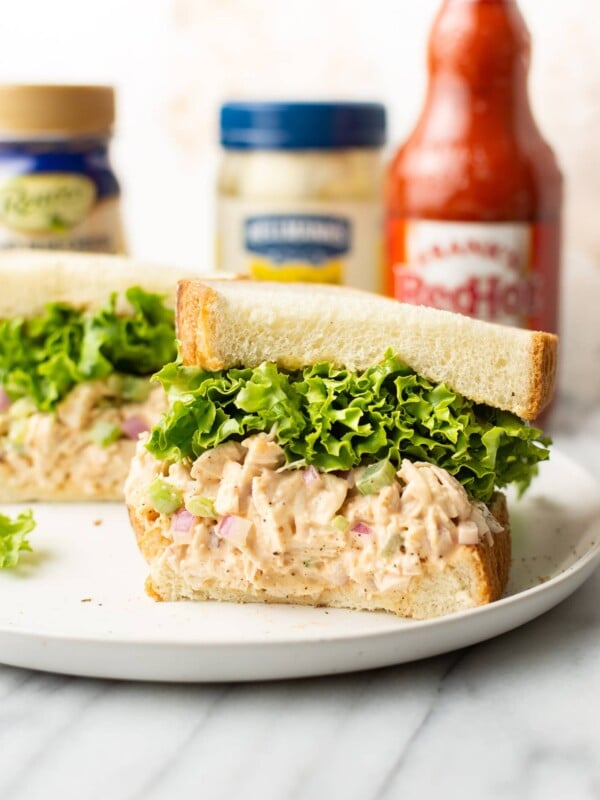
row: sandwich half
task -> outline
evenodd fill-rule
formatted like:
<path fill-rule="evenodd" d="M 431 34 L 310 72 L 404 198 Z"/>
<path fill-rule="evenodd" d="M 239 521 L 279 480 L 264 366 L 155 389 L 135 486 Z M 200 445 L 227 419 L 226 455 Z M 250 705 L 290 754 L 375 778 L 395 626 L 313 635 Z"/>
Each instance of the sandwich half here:
<path fill-rule="evenodd" d="M 174 320 L 175 276 L 164 267 L 143 265 L 124 258 L 56 252 L 23 251 L 0 254 L 0 499 L 0 503 L 33 500 L 114 500 L 123 498 L 123 485 L 138 435 L 154 426 L 167 404 L 161 386 L 149 383 L 151 375 L 176 356 Z"/>
<path fill-rule="evenodd" d="M 126 502 L 141 551 L 151 567 L 146 589 L 155 599 L 290 603 L 387 611 L 421 620 L 499 599 L 506 585 L 510 562 L 510 528 L 503 488 L 512 483 L 524 491 L 548 453 L 549 440 L 528 423 L 549 403 L 555 381 L 556 336 L 493 325 L 443 311 L 406 305 L 351 289 L 295 284 L 184 280 L 179 283 L 177 309 L 180 357 L 156 375 L 169 397 L 169 407 L 156 426 L 141 437 L 126 485 Z"/>

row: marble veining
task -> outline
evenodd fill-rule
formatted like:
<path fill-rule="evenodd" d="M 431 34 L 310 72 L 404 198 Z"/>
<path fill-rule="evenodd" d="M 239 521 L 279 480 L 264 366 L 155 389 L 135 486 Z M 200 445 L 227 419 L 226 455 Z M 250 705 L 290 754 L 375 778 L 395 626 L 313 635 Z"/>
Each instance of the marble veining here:
<path fill-rule="evenodd" d="M 600 692 L 600 572 L 574 596 L 542 618 L 490 642 L 423 662 L 347 676 L 258 684 L 180 686 L 85 680 L 25 671 L 7 667 L 0 668 L 0 796 L 3 800 L 76 799 L 153 800 L 187 794 L 196 788 L 203 798 L 259 798 L 267 800 L 345 797 L 349 800 L 382 800 L 404 796 L 431 797 L 443 787 L 444 798 L 474 797 L 539 799 L 562 798 L 590 799 L 600 797 L 600 717 L 595 709 Z"/>

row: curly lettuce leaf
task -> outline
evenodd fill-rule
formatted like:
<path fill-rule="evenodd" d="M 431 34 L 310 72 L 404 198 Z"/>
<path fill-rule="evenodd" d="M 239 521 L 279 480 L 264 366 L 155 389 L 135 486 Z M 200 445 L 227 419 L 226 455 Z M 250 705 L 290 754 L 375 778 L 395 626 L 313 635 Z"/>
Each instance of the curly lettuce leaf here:
<path fill-rule="evenodd" d="M 264 363 L 253 369 L 245 368 L 211 372 L 174 363 L 166 365 L 156 376 L 170 396 L 170 408 L 152 432 L 147 447 L 156 458 L 174 460 L 193 459 L 230 438 L 239 440 L 252 433 L 274 431 L 276 440 L 285 452 L 288 463 L 300 461 L 324 471 L 344 470 L 388 457 L 397 466 L 404 457 L 436 464 L 454 475 L 472 497 L 487 501 L 494 490 L 515 483 L 522 492 L 537 472 L 537 463 L 548 458 L 549 439 L 510 413 L 473 403 L 443 384 L 435 384 L 416 374 L 389 351 L 382 362 L 360 373 L 338 368 L 323 362 L 293 373 L 281 371 L 274 363 Z"/>
<path fill-rule="evenodd" d="M 47 305 L 44 315 L 31 319 L 18 318 L 0 321 L 0 384 L 12 402 L 24 396 L 31 398 L 39 410 L 50 411 L 78 384 L 88 380 L 103 378 L 115 372 L 137 375 L 149 375 L 176 357 L 174 312 L 164 306 L 161 296 L 146 292 L 137 286 L 124 293 L 133 310 L 126 316 L 116 314 L 116 294 L 112 295 L 104 308 L 93 313 L 86 313 L 64 304 L 54 303 Z"/>
<path fill-rule="evenodd" d="M 5 515 L 0 514 L 0 569 L 5 568 L 12 568 L 16 566 L 19 560 L 20 553 L 24 551 L 31 551 L 31 547 L 29 542 L 27 536 L 36 526 L 32 511 L 28 510 L 19 514 L 14 520 Z"/>

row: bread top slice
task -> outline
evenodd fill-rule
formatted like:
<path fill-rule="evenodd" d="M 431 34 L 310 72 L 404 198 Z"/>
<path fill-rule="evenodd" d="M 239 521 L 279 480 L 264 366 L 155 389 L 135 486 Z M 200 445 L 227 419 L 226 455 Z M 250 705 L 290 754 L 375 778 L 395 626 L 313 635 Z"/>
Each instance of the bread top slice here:
<path fill-rule="evenodd" d="M 554 387 L 557 355 L 557 337 L 549 333 L 529 331 L 480 321 L 450 312 L 408 304 L 357 290 L 321 284 L 311 284 L 183 279 L 179 282 L 177 304 L 177 328 L 184 363 L 214 371 L 235 366 L 255 366 L 264 361 L 272 361 L 288 371 L 323 361 L 354 370 L 362 370 L 379 361 L 390 347 L 412 370 L 435 382 L 442 382 L 471 400 L 509 411 L 526 420 L 534 419 L 550 401 Z"/>
<path fill-rule="evenodd" d="M 130 309 L 123 295 L 128 288 L 138 285 L 149 291 L 164 295 L 167 305 L 174 307 L 177 278 L 197 276 L 201 270 L 181 269 L 138 261 L 120 256 L 52 251 L 17 250 L 0 253 L 0 320 L 19 316 L 32 317 L 41 313 L 47 303 L 60 302 L 82 309 L 96 310 L 104 306 L 112 292 L 118 292 L 117 312 L 124 313 Z"/>

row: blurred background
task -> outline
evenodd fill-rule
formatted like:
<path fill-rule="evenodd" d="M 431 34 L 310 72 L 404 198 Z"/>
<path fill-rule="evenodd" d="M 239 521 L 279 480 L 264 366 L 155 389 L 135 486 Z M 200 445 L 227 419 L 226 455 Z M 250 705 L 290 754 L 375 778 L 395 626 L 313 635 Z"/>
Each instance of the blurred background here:
<path fill-rule="evenodd" d="M 389 109 L 389 153 L 409 133 L 422 103 L 426 77 L 425 63 L 426 39 L 439 0 L 230 0 L 55 0 L 51 3 L 22 0 L 2 6 L 0 81 L 7 82 L 93 82 L 114 84 L 118 93 L 116 134 L 112 151 L 116 170 L 123 184 L 125 217 L 130 251 L 139 258 L 211 269 L 213 260 L 215 176 L 218 159 L 218 108 L 222 100 L 252 98 L 342 98 L 382 100 Z M 600 400 L 600 327 L 596 308 L 600 299 L 600 227 L 596 219 L 597 190 L 600 185 L 600 149 L 596 146 L 600 129 L 600 20 L 594 0 L 559 2 L 519 0 L 533 39 L 533 60 L 530 89 L 535 118 L 560 159 L 567 186 L 565 253 L 563 275 L 563 391 Z"/>

